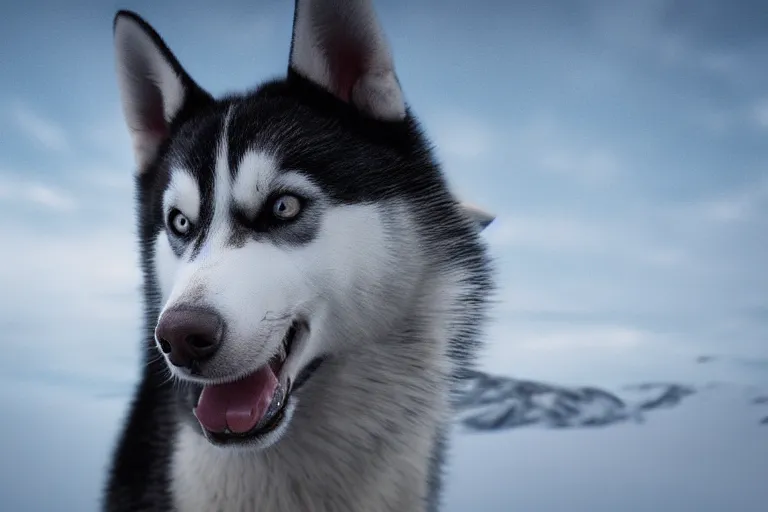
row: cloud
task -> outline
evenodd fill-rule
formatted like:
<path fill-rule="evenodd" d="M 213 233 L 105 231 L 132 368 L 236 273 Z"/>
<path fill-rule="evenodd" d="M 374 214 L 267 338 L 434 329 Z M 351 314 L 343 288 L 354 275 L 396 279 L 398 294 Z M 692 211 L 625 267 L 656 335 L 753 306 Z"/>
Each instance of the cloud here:
<path fill-rule="evenodd" d="M 584 125 L 581 121 L 547 112 L 532 113 L 530 118 L 517 126 L 504 129 L 509 133 L 506 137 L 507 142 L 494 149 L 508 159 L 514 161 L 516 168 L 529 170 L 546 178 L 564 178 L 572 182 L 585 185 L 603 185 L 611 183 L 631 173 L 631 167 L 618 149 L 611 144 L 610 135 Z"/>
<path fill-rule="evenodd" d="M 662 235 L 655 234 L 652 228 L 640 225 L 631 225 L 636 221 L 630 218 L 620 222 L 612 222 L 588 217 L 583 214 L 565 215 L 518 215 L 499 212 L 495 221 L 487 231 L 487 236 L 490 243 L 506 250 L 525 249 L 560 256 L 567 254 L 579 254 L 593 256 L 604 255 L 614 259 L 660 267 L 678 266 L 688 261 L 684 248 L 667 239 Z"/>
<path fill-rule="evenodd" d="M 26 185 L 23 190 L 23 196 L 30 201 L 52 209 L 63 211 L 75 209 L 75 201 L 65 193 L 40 184 L 32 183 Z"/>
<path fill-rule="evenodd" d="M 129 230 L 117 231 L 99 227 L 52 235 L 41 231 L 31 222 L 0 224 L 3 235 L 4 249 L 0 254 L 0 289 L 15 291 L 0 297 L 0 301 L 4 302 L 2 309 L 6 314 L 13 312 L 14 317 L 25 317 L 39 315 L 39 306 L 56 304 L 55 314 L 64 318 L 73 315 L 82 318 L 97 316 L 122 316 L 122 311 L 113 309 L 106 297 L 115 296 L 134 291 L 139 282 L 137 255 L 134 239 Z"/>
<path fill-rule="evenodd" d="M 589 147 L 582 150 L 556 148 L 544 149 L 539 158 L 540 168 L 554 173 L 580 177 L 590 181 L 604 181 L 618 174 L 620 170 L 620 164 L 615 154 L 605 148 Z"/>
<path fill-rule="evenodd" d="M 731 224 L 739 222 L 746 222 L 753 220 L 766 213 L 764 209 L 768 204 L 768 173 L 737 189 L 726 192 L 716 197 L 703 200 L 695 204 L 688 214 L 694 220 L 707 220 L 722 224 Z"/>
<path fill-rule="evenodd" d="M 425 118 L 430 126 L 429 132 L 436 145 L 438 152 L 449 158 L 457 158 L 469 160 L 480 158 L 489 154 L 494 148 L 494 131 L 491 125 L 479 118 L 456 111 L 446 111 L 436 115 Z"/>
<path fill-rule="evenodd" d="M 765 323 L 738 321 L 745 308 L 754 307 L 765 301 L 759 290 L 765 289 L 765 275 L 759 271 L 766 257 L 765 229 L 768 218 L 768 174 L 695 201 L 663 202 L 659 200 L 629 202 L 609 216 L 579 205 L 574 209 L 545 209 L 546 214 L 500 210 L 484 234 L 500 267 L 498 304 L 494 312 L 492 361 L 518 361 L 527 373 L 531 364 L 544 364 L 534 351 L 550 350 L 567 359 L 576 354 L 586 366 L 594 365 L 595 355 L 608 346 L 644 352 L 653 340 L 657 356 L 679 348 L 693 352 L 719 347 L 727 339 L 728 351 L 752 353 L 765 337 Z"/>
<path fill-rule="evenodd" d="M 605 244 L 605 236 L 597 226 L 571 218 L 520 216 L 513 216 L 499 215 L 495 225 L 488 233 L 488 238 L 491 243 L 508 247 L 522 247 L 549 250 L 594 250 Z"/>
<path fill-rule="evenodd" d="M 140 276 L 135 241 L 129 230 L 117 230 L 102 226 L 75 226 L 54 234 L 31 221 L 15 222 L 3 221 L 0 226 L 3 237 L 3 249 L 0 253 L 0 322 L 4 330 L 4 345 L 18 362 L 24 361 L 38 368 L 49 368 L 69 371 L 95 364 L 99 367 L 130 356 L 136 346 L 141 308 L 139 293 Z"/>
<path fill-rule="evenodd" d="M 579 260 L 582 272 L 620 268 L 643 272 L 654 270 L 677 270 L 701 284 L 730 279 L 749 271 L 744 265 L 766 250 L 760 234 L 768 220 L 768 173 L 739 185 L 693 201 L 658 202 L 654 201 L 636 201 L 604 213 L 599 209 L 587 209 L 580 205 L 570 208 L 561 207 L 549 213 L 523 213 L 502 209 L 495 211 L 496 219 L 484 232 L 494 251 L 520 257 L 533 257 L 537 265 L 542 257 L 549 261 L 562 261 L 565 269 Z M 573 277 L 579 274 L 569 271 L 563 274 Z"/>
<path fill-rule="evenodd" d="M 620 325 L 596 325 L 577 329 L 572 327 L 543 329 L 524 337 L 518 341 L 518 347 L 523 349 L 548 351 L 578 348 L 601 349 L 615 349 L 634 348 L 643 344 L 657 341 L 657 337 L 638 329 Z"/>
<path fill-rule="evenodd" d="M 589 323 L 579 323 L 566 320 L 558 322 L 546 319 L 530 320 L 518 317 L 513 321 L 501 321 L 489 326 L 487 339 L 491 342 L 484 349 L 479 362 L 488 371 L 566 383 L 594 384 L 596 376 L 602 382 L 614 381 L 623 384 L 636 378 L 651 378 L 667 369 L 667 363 L 674 362 L 678 372 L 680 361 L 692 361 L 702 348 L 686 344 L 677 336 L 661 332 L 629 322 L 615 322 L 595 320 Z"/>
<path fill-rule="evenodd" d="M 68 137 L 63 129 L 53 121 L 45 118 L 41 116 L 22 103 L 16 102 L 11 109 L 11 114 L 18 127 L 32 139 L 47 149 L 53 151 L 63 151 L 69 148 L 69 144 Z"/>
<path fill-rule="evenodd" d="M 702 204 L 702 211 L 703 217 L 713 220 L 725 223 L 737 222 L 745 219 L 748 215 L 751 203 L 747 198 L 741 197 L 733 197 L 729 198 L 709 201 Z"/>
<path fill-rule="evenodd" d="M 762 128 L 768 128 L 768 99 L 762 99 L 755 103 L 752 107 L 751 111 L 752 117 L 756 124 Z"/>
<path fill-rule="evenodd" d="M 77 209 L 77 201 L 67 192 L 50 185 L 34 181 L 27 181 L 19 180 L 7 175 L 0 174 L 0 202 L 30 204 L 42 207 L 46 209 L 61 212 L 69 212 Z"/>
<path fill-rule="evenodd" d="M 79 131 L 78 142 L 88 146 L 92 152 L 109 161 L 112 166 L 118 166 L 125 169 L 125 173 L 132 175 L 134 164 L 134 157 L 132 149 L 132 142 L 123 115 L 122 106 L 118 103 L 114 103 L 100 110 L 100 118 L 90 120 L 86 123 L 79 125 Z"/>

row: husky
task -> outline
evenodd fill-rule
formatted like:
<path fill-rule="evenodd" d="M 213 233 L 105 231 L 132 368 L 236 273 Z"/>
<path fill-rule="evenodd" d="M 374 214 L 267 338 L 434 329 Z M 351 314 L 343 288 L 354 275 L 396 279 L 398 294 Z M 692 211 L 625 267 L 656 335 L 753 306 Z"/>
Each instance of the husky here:
<path fill-rule="evenodd" d="M 252 512 L 433 512 L 438 510 L 457 379 L 473 366 L 494 286 L 493 265 L 480 232 L 494 217 L 459 200 L 450 189 L 429 142 L 404 98 L 389 48 L 370 0 L 297 0 L 287 73 L 248 91 L 215 98 L 193 80 L 155 30 L 135 12 L 118 11 L 112 25 L 121 103 L 134 151 L 138 232 L 145 312 L 142 372 L 112 459 L 101 505 L 105 511 Z"/>

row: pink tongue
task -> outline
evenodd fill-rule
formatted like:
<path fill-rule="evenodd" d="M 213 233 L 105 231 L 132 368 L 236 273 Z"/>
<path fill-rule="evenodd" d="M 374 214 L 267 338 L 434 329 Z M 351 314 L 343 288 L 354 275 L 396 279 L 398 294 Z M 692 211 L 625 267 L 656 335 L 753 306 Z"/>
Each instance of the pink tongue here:
<path fill-rule="evenodd" d="M 235 433 L 246 433 L 255 427 L 265 414 L 273 398 L 278 382 L 277 377 L 268 364 L 262 368 L 245 378 L 235 382 L 226 384 L 206 386 L 202 391 L 195 414 L 202 425 L 211 432 L 223 432 L 226 428 Z"/>

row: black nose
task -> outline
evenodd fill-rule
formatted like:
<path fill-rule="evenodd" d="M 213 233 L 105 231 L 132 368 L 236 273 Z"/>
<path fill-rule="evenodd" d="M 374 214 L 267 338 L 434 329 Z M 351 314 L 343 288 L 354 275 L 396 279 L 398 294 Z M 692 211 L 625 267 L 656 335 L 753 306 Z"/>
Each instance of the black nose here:
<path fill-rule="evenodd" d="M 167 354 L 170 362 L 176 366 L 188 368 L 213 356 L 220 345 L 223 332 L 223 320 L 219 315 L 210 309 L 202 308 L 185 307 L 171 309 L 164 312 L 159 320 L 155 330 L 155 335 L 162 351 Z"/>

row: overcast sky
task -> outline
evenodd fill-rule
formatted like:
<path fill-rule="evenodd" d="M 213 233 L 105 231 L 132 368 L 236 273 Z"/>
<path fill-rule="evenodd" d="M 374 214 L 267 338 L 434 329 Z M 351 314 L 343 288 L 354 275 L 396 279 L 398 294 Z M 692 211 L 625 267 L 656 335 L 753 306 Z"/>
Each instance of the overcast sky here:
<path fill-rule="evenodd" d="M 513 2 L 440 0 L 399 2 L 377 2 L 407 99 L 431 135 L 456 194 L 498 215 L 486 234 L 500 271 L 500 288 L 485 361 L 486 368 L 520 376 L 581 383 L 632 381 L 650 376 L 689 376 L 682 363 L 702 354 L 719 354 L 757 363 L 768 358 L 768 71 L 768 6 L 760 2 L 588 0 Z M 111 41 L 112 16 L 117 8 L 133 8 L 155 25 L 195 80 L 217 95 L 285 72 L 293 1 L 219 2 L 64 2 L 50 0 L 6 3 L 0 12 L 0 286 L 0 321 L 6 353 L 0 360 L 0 376 L 16 384 L 21 381 L 98 395 L 127 389 L 135 377 L 139 311 L 131 178 L 133 159 L 118 100 Z M 1 400 L 26 412 L 16 397 L 0 393 Z M 729 375 L 735 379 L 746 375 L 742 368 Z"/>

